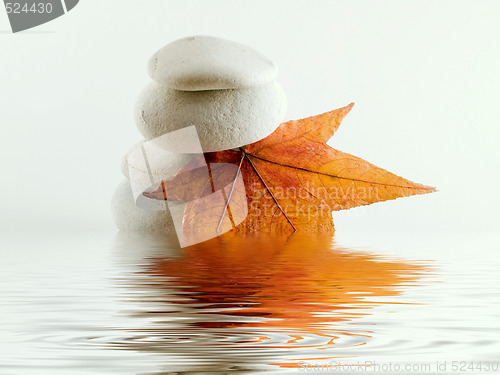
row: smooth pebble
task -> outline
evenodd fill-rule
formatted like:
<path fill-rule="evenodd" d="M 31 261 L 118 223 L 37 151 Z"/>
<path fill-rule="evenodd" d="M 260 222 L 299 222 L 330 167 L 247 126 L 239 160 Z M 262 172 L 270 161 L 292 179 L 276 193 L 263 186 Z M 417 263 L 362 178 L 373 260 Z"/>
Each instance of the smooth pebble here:
<path fill-rule="evenodd" d="M 131 186 L 129 181 L 125 179 L 119 184 L 114 193 L 111 204 L 112 218 L 119 230 L 126 232 L 160 232 L 168 234 L 175 233 L 174 225 L 168 209 L 160 210 L 146 210 L 137 206 L 133 197 Z"/>
<path fill-rule="evenodd" d="M 152 56 L 148 63 L 148 72 L 153 80 L 174 89 L 186 91 L 192 91 L 247 88 L 260 86 L 272 82 L 278 74 L 277 66 L 263 54 L 245 45 L 220 38 L 200 35 L 177 40 L 163 47 Z"/>
<path fill-rule="evenodd" d="M 197 131 L 200 143 L 204 152 L 218 151 L 235 148 L 255 142 L 264 138 L 273 132 L 280 124 L 284 117 L 286 110 L 286 96 L 280 85 L 276 81 L 260 87 L 241 89 L 200 91 L 192 92 L 175 90 L 152 81 L 143 91 L 138 98 L 135 110 L 135 118 L 138 129 L 147 140 L 155 138 L 167 133 L 194 125 Z M 198 143 L 193 140 L 184 140 L 185 148 L 177 152 L 189 153 L 198 152 Z M 189 147 L 190 141 L 193 146 Z"/>
<path fill-rule="evenodd" d="M 143 186 L 149 186 L 171 178 L 197 154 L 183 154 L 171 152 L 162 147 L 161 137 L 150 141 L 143 140 L 135 144 L 124 156 L 121 163 L 121 170 L 124 176 L 128 179 L 132 179 L 134 183 Z M 144 156 L 145 155 L 147 159 L 147 165 Z"/>

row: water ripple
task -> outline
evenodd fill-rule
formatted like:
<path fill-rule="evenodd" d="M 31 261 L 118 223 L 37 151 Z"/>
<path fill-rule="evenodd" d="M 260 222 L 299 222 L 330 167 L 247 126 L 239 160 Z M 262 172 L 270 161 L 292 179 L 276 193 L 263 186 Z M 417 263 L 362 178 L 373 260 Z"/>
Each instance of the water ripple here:
<path fill-rule="evenodd" d="M 127 235 L 117 239 L 119 249 L 133 247 L 129 254 L 119 258 L 122 263 L 131 254 L 128 277 L 121 276 L 116 282 L 121 286 L 121 298 L 136 305 L 137 309 L 125 314 L 144 326 L 128 329 L 132 336 L 108 342 L 111 348 L 169 354 L 174 353 L 190 357 L 228 357 L 236 364 L 244 357 L 261 358 L 259 363 L 281 367 L 292 366 L 302 359 L 327 359 L 352 356 L 355 350 L 362 350 L 371 340 L 373 333 L 370 329 L 359 329 L 349 323 L 371 316 L 373 309 L 385 305 L 412 304 L 395 300 L 408 288 L 413 287 L 432 272 L 427 265 L 389 259 L 340 247 L 328 236 L 297 235 L 290 238 L 274 236 L 245 237 L 230 235 L 180 250 L 165 239 L 164 246 L 156 246 L 153 252 L 142 252 L 139 262 L 137 258 L 137 241 Z M 410 341 L 384 342 L 388 348 L 409 346 Z"/>
<path fill-rule="evenodd" d="M 4 249 L 0 282 L 2 289 L 0 314 L 1 374 L 15 375 L 162 374 L 297 372 L 300 363 L 324 364 L 332 362 L 353 363 L 360 361 L 378 361 L 495 360 L 500 350 L 499 266 L 495 240 L 480 245 L 452 238 L 434 243 L 423 239 L 412 248 L 404 238 L 395 239 L 398 251 L 378 250 L 344 247 L 328 236 L 295 235 L 288 238 L 276 236 L 225 236 L 181 250 L 173 239 L 148 235 L 120 234 L 115 238 L 109 252 L 109 238 L 87 238 L 83 236 L 44 239 L 43 249 L 39 246 L 40 238 L 13 238 Z"/>

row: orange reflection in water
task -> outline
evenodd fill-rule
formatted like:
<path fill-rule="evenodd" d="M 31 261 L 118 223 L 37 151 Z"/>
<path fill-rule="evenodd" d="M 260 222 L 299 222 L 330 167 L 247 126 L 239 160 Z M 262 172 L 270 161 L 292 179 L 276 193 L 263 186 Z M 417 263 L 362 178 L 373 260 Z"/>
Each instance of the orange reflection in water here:
<path fill-rule="evenodd" d="M 175 373 L 194 371 L 213 371 L 223 374 L 235 367 L 252 370 L 264 364 L 296 369 L 301 361 L 314 360 L 320 361 L 362 354 L 363 347 L 373 334 L 370 324 L 354 324 L 358 318 L 371 316 L 374 307 L 386 304 L 400 304 L 399 295 L 412 285 L 420 283 L 421 275 L 430 273 L 426 266 L 341 247 L 329 235 L 295 234 L 290 237 L 271 235 L 245 235 L 229 232 L 220 237 L 181 250 L 173 239 L 155 238 L 150 235 L 119 235 L 116 243 L 120 261 L 131 265 L 133 272 L 118 282 L 126 288 L 124 292 L 137 308 L 126 313 L 146 326 L 125 329 L 130 333 L 126 338 L 109 343 L 114 348 L 163 354 L 166 368 Z"/>
<path fill-rule="evenodd" d="M 180 250 L 180 256 L 168 258 L 160 257 L 150 258 L 144 272 L 150 278 L 148 286 L 165 291 L 163 302 L 180 306 L 193 306 L 195 315 L 206 314 L 204 319 L 199 319 L 190 325 L 201 330 L 227 330 L 245 327 L 259 333 L 252 335 L 253 339 L 238 342 L 256 348 L 264 344 L 266 348 L 283 349 L 302 349 L 306 348 L 327 349 L 335 346 L 339 337 L 353 335 L 359 338 L 354 345 L 363 345 L 371 332 L 353 332 L 341 324 L 369 314 L 372 307 L 387 303 L 378 297 L 398 296 L 408 286 L 415 283 L 427 269 L 421 265 L 387 259 L 366 253 L 349 250 L 336 245 L 331 236 L 296 234 L 288 238 L 274 235 L 244 236 L 240 234 L 228 233 L 220 237 Z M 297 361 L 272 363 L 281 367 L 297 367 Z M 322 338 L 320 344 L 306 339 L 311 337 Z M 287 339 L 278 341 L 271 338 L 278 334 Z M 313 359 L 330 359 L 334 356 L 325 356 Z"/>

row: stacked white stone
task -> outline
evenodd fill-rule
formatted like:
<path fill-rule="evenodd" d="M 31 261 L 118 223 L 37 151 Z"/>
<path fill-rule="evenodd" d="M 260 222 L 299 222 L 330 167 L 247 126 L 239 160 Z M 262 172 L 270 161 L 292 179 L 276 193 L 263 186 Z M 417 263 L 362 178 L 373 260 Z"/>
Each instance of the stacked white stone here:
<path fill-rule="evenodd" d="M 199 152 L 201 147 L 204 152 L 220 151 L 239 147 L 261 140 L 273 132 L 283 120 L 286 109 L 286 96 L 280 85 L 275 81 L 278 71 L 276 65 L 259 52 L 242 44 L 209 36 L 193 36 L 172 42 L 155 53 L 148 62 L 148 71 L 153 81 L 143 91 L 138 98 L 135 110 L 136 125 L 147 142 L 180 129 L 195 125 L 198 140 L 184 140 L 182 149 L 175 152 L 188 154 Z M 122 170 L 127 179 L 120 184 L 115 192 L 112 203 L 113 220 L 121 231 L 154 231 L 173 232 L 173 225 L 168 211 L 150 211 L 137 207 L 130 185 L 128 170 L 136 166 L 130 156 L 133 149 L 123 159 Z M 179 169 L 178 163 L 166 160 L 159 164 L 163 174 L 174 175 Z"/>

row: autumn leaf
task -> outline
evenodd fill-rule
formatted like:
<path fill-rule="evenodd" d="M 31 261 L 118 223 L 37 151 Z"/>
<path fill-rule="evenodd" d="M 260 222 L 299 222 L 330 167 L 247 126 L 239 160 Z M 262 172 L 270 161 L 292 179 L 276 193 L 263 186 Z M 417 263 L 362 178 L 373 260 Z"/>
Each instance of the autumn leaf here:
<path fill-rule="evenodd" d="M 193 160 L 174 177 L 153 191 L 144 193 L 146 197 L 163 200 L 190 202 L 185 207 L 183 222 L 184 235 L 192 236 L 201 232 L 214 236 L 231 229 L 243 231 L 279 231 L 292 232 L 296 230 L 327 232 L 334 231 L 331 212 L 393 199 L 401 197 L 434 192 L 435 188 L 412 182 L 396 175 L 355 156 L 334 149 L 326 144 L 338 128 L 342 120 L 352 108 L 353 103 L 345 107 L 316 116 L 282 123 L 274 133 L 262 140 L 238 149 L 207 153 Z M 200 199 L 210 195 L 211 199 Z"/>

